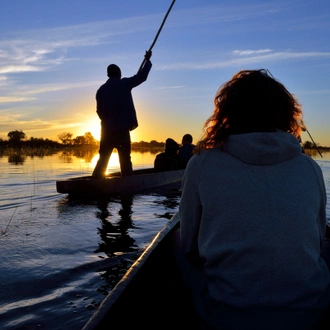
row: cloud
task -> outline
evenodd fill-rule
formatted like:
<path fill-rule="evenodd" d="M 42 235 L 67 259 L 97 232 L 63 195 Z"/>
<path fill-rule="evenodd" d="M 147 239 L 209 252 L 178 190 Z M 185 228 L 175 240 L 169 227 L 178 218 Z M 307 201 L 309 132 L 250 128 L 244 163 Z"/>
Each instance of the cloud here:
<path fill-rule="evenodd" d="M 64 60 L 64 55 L 60 53 L 56 53 L 56 49 L 49 45 L 45 44 L 41 45 L 41 41 L 31 40 L 14 40 L 11 42 L 0 42 L 0 47 L 6 50 L 1 53 L 7 56 L 0 56 L 0 74 L 7 74 L 27 72 L 38 72 L 47 70 L 53 67 L 53 66 L 61 64 Z"/>
<path fill-rule="evenodd" d="M 259 50 L 235 50 L 231 53 L 236 56 L 242 56 L 258 54 L 268 53 L 272 51 L 271 49 L 261 49 Z"/>
<path fill-rule="evenodd" d="M 11 32 L 6 36 L 2 35 L 0 43 L 0 74 L 6 73 L 31 72 L 46 71 L 60 65 L 69 59 L 71 49 L 85 47 L 93 47 L 99 45 L 119 43 L 124 35 L 140 34 L 147 31 L 154 31 L 150 36 L 153 37 L 163 18 L 163 13 L 157 14 L 145 15 L 114 20 L 100 21 L 53 28 L 34 29 Z M 176 27 L 216 24 L 222 22 L 225 29 L 229 22 L 244 21 L 248 22 L 257 18 L 273 17 L 275 22 L 271 25 L 280 28 L 284 25 L 282 18 L 280 25 L 276 18 L 279 13 L 288 11 L 289 6 L 292 10 L 296 4 L 295 0 L 281 3 L 272 2 L 267 3 L 232 5 L 219 5 L 207 6 L 203 4 L 199 7 L 187 9 L 174 9 L 166 23 L 167 28 Z M 325 21 L 327 17 L 307 17 L 309 21 L 312 21 L 316 24 Z M 286 21 L 294 29 L 297 24 L 290 19 Z M 237 50 L 237 55 L 250 55 L 254 54 L 244 54 Z M 306 21 L 306 16 L 300 18 L 302 23 Z M 310 23 L 312 28 L 316 26 Z M 266 49 L 264 51 L 272 51 Z"/>
<path fill-rule="evenodd" d="M 300 3 L 296 0 L 274 1 L 247 2 L 238 4 L 222 4 L 210 6 L 202 5 L 198 7 L 190 9 L 174 11 L 171 15 L 170 25 L 176 26 L 203 25 L 207 24 L 212 27 L 216 24 L 223 23 L 221 28 L 224 30 L 229 26 L 231 30 L 236 26 L 229 23 L 236 23 L 237 28 L 241 28 L 241 24 L 248 23 L 245 27 L 252 30 L 260 29 L 260 25 L 258 21 L 265 19 L 268 21 L 261 28 L 265 30 L 290 31 L 302 31 L 318 29 L 322 28 L 325 32 L 329 30 L 328 4 L 318 4 L 324 7 L 324 13 L 316 13 L 306 8 L 310 5 L 307 3 Z M 291 14 L 287 13 L 297 13 L 297 15 Z M 297 11 L 297 2 L 299 7 Z"/>
<path fill-rule="evenodd" d="M 14 65 L 0 66 L 0 74 L 9 73 L 14 73 L 29 72 L 33 72 L 42 71 L 46 68 L 43 68 L 39 66 L 22 65 L 16 64 L 18 65 Z"/>
<path fill-rule="evenodd" d="M 119 43 L 124 35 L 141 34 L 141 32 L 150 31 L 156 32 L 159 25 L 163 18 L 163 14 L 148 15 L 132 17 L 114 20 L 102 21 L 52 28 L 34 29 L 11 32 L 10 35 L 2 36 L 0 43 L 0 74 L 9 74 L 23 72 L 37 72 L 50 70 L 62 64 L 70 59 L 70 51 L 76 48 L 87 47 L 93 47 L 99 45 Z M 168 27 L 188 26 L 222 22 L 225 23 L 243 20 L 247 21 L 256 17 L 264 17 L 268 15 L 273 15 L 281 10 L 272 4 L 259 3 L 261 4 L 247 4 L 238 6 L 234 5 L 224 6 L 203 6 L 195 8 L 182 10 L 174 10 L 171 14 L 171 16 L 167 23 Z M 248 55 L 246 54 L 240 53 L 240 55 Z"/>
<path fill-rule="evenodd" d="M 70 49 L 84 47 L 90 47 L 98 45 L 115 43 L 121 40 L 116 39 L 126 34 L 132 34 L 153 29 L 158 23 L 159 15 L 150 15 L 116 20 L 96 22 L 71 26 L 68 26 L 38 30 L 26 30 L 13 33 L 6 40 L 3 36 L 0 42 L 0 74 L 6 73 L 31 72 L 46 71 L 67 61 L 69 57 L 68 53 Z"/>
<path fill-rule="evenodd" d="M 187 87 L 183 85 L 175 85 L 173 86 L 161 86 L 156 88 L 160 90 L 171 89 L 179 89 Z"/>
<path fill-rule="evenodd" d="M 163 14 L 146 15 L 113 20 L 92 22 L 88 23 L 52 28 L 34 29 L 12 32 L 7 37 L 3 36 L 0 42 L 0 74 L 6 73 L 7 74 L 23 72 L 37 72 L 49 70 L 60 65 L 69 59 L 70 50 L 77 48 L 94 46 L 115 43 L 119 43 L 124 35 L 137 34 L 141 34 L 141 32 L 150 31 L 156 32 L 163 18 Z M 256 6 L 245 5 L 239 6 L 207 6 L 185 10 L 172 11 L 171 18 L 166 24 L 173 27 L 178 26 L 187 26 L 199 24 L 207 24 L 211 22 L 215 23 L 221 21 L 225 22 L 250 19 L 257 16 L 264 16 L 266 13 L 271 14 L 277 11 L 270 5 L 260 4 Z"/>
<path fill-rule="evenodd" d="M 171 14 L 171 25 L 178 26 L 185 26 L 217 23 L 221 22 L 226 23 L 254 19 L 257 17 L 265 17 L 265 15 L 272 15 L 280 11 L 279 7 L 274 7 L 274 5 L 268 3 L 250 4 L 233 5 L 223 5 L 203 6 L 190 9 L 175 11 Z"/>
<path fill-rule="evenodd" d="M 249 65 L 258 63 L 259 64 L 267 62 L 273 62 L 280 61 L 297 59 L 298 60 L 309 59 L 313 59 L 330 58 L 330 52 L 300 52 L 284 51 L 274 52 L 270 50 L 254 50 L 256 51 L 248 50 L 242 50 L 238 51 L 233 51 L 232 53 L 240 58 L 231 57 L 230 59 L 224 59 L 220 61 L 215 61 L 211 59 L 207 59 L 207 62 L 187 62 L 175 63 L 168 65 L 159 66 L 156 70 L 198 70 L 219 68 L 228 67 Z"/>
<path fill-rule="evenodd" d="M 39 132 L 46 131 L 47 133 L 51 130 L 57 130 L 61 129 L 66 130 L 82 126 L 81 122 L 72 122 L 72 118 L 69 122 L 61 121 L 57 121 L 53 120 L 51 121 L 36 119 L 27 120 L 23 119 L 20 115 L 0 115 L 0 135 L 7 136 L 8 132 L 16 129 L 25 131 L 23 133 L 35 132 Z"/>
<path fill-rule="evenodd" d="M 17 102 L 30 101 L 36 99 L 34 98 L 23 97 L 9 96 L 0 96 L 0 104 L 3 103 L 10 103 Z"/>
<path fill-rule="evenodd" d="M 19 92 L 20 95 L 32 95 L 50 92 L 54 92 L 71 89 L 77 89 L 96 85 L 98 82 L 89 81 L 87 82 L 72 83 L 54 84 L 48 84 L 38 85 L 36 86 L 30 85 L 28 89 L 27 90 L 21 89 Z"/>
<path fill-rule="evenodd" d="M 88 81 L 89 82 L 74 83 L 52 84 L 31 85 L 27 86 L 21 86 L 17 87 L 13 92 L 8 92 L 8 96 L 0 96 L 0 104 L 18 102 L 23 102 L 35 100 L 37 97 L 33 97 L 39 94 L 52 92 L 65 91 L 71 89 L 77 89 L 92 86 L 98 85 L 98 82 Z"/>

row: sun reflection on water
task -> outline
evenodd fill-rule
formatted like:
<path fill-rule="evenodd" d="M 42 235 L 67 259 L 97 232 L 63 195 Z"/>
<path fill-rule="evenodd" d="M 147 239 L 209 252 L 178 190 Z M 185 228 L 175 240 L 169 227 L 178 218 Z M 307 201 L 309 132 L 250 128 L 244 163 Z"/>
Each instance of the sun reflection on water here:
<path fill-rule="evenodd" d="M 154 160 L 157 153 L 151 152 L 150 151 L 141 153 L 141 152 L 132 151 L 131 154 L 131 160 L 133 165 L 133 169 L 146 168 L 153 167 L 154 163 Z M 111 173 L 115 171 L 118 171 L 120 168 L 119 158 L 117 150 L 115 149 L 112 154 L 109 161 L 107 171 L 107 173 Z M 89 163 L 89 167 L 90 169 L 94 169 L 99 158 L 99 154 L 97 152 L 93 157 Z"/>

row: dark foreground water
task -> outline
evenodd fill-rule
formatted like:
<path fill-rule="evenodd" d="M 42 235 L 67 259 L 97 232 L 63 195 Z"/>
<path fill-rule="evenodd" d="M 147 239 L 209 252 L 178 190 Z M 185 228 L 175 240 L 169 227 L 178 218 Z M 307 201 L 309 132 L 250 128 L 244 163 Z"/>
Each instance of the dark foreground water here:
<path fill-rule="evenodd" d="M 0 309 L 0 329 L 81 329 L 94 312 L 103 299 L 152 240 L 156 234 L 176 212 L 179 201 L 180 190 L 177 185 L 164 190 L 130 196 L 117 196 L 106 199 L 72 199 L 56 192 L 55 180 L 90 174 L 94 160 L 61 153 L 40 157 L 26 157 L 23 162 L 13 158 L 4 157 L 0 158 Z M 145 154 L 134 157 L 138 167 L 151 167 L 154 156 Z M 139 163 L 136 157 L 143 158 L 145 164 Z M 118 166 L 114 163 L 112 170 L 118 170 Z"/>
<path fill-rule="evenodd" d="M 0 156 L 0 329 L 81 329 L 94 312 L 105 296 L 114 286 L 151 241 L 156 234 L 176 212 L 180 198 L 180 190 L 178 186 L 173 186 L 146 194 L 139 194 L 132 196 L 116 196 L 111 198 L 94 200 L 82 199 L 70 199 L 67 195 L 57 194 L 55 184 L 56 180 L 90 174 L 98 155 L 88 154 L 59 153 L 51 155 L 27 156 L 23 158 L 18 155 Z M 153 163 L 154 153 L 132 153 L 134 168 L 151 167 Z M 324 155 L 323 159 L 317 159 L 323 171 L 327 189 L 328 200 L 330 201 L 330 156 Z M 110 171 L 119 170 L 115 155 L 110 161 Z M 330 222 L 330 204 L 327 208 L 327 217 Z"/>

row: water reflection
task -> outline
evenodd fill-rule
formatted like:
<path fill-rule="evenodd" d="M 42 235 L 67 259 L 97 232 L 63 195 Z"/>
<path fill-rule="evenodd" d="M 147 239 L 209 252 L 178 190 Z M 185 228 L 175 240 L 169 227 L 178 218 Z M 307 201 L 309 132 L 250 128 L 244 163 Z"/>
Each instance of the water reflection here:
<path fill-rule="evenodd" d="M 86 162 L 91 162 L 95 156 L 98 156 L 98 147 L 67 147 L 65 148 L 6 148 L 0 148 L 0 157 L 8 157 L 8 159 L 13 159 L 16 157 L 22 157 L 23 161 L 28 157 L 37 157 L 42 158 L 46 156 L 50 156 L 56 154 L 62 159 L 70 162 L 75 157 L 83 160 Z M 153 160 L 155 155 L 164 150 L 157 148 L 133 148 L 131 155 L 134 158 L 137 154 L 145 156 L 150 154 Z M 118 150 L 114 149 L 114 154 L 116 154 Z"/>
<path fill-rule="evenodd" d="M 135 240 L 129 236 L 128 231 L 136 228 L 133 223 L 132 218 L 132 209 L 134 196 L 130 194 L 124 194 L 120 196 L 101 196 L 92 198 L 89 196 L 74 197 L 68 196 L 58 202 L 57 208 L 59 213 L 66 214 L 70 214 L 80 212 L 80 210 L 74 210 L 79 208 L 86 209 L 91 205 L 96 218 L 100 220 L 100 226 L 97 227 L 97 232 L 100 238 L 98 244 L 98 248 L 93 252 L 98 253 L 102 252 L 109 257 L 113 257 L 118 253 L 126 253 L 136 251 L 140 248 L 135 245 Z M 120 207 L 118 211 L 118 203 Z"/>
<path fill-rule="evenodd" d="M 29 159 L 36 157 L 41 159 L 47 156 L 57 156 L 61 163 L 72 164 L 84 162 L 92 167 L 94 167 L 98 158 L 98 148 L 94 147 L 90 147 L 86 148 L 82 147 L 69 147 L 60 149 L 52 148 L 18 148 L 0 149 L 0 158 L 8 157 L 8 163 L 16 165 L 22 165 Z M 131 154 L 132 161 L 134 167 L 139 168 L 143 167 L 147 164 L 153 166 L 155 155 L 162 151 L 158 148 L 133 148 Z M 316 149 L 307 149 L 306 153 L 314 159 L 317 160 L 330 160 L 330 155 L 329 148 L 320 147 L 321 155 L 319 153 Z M 109 162 L 108 167 L 111 173 L 115 167 L 119 167 L 119 161 L 116 148 Z"/>
<path fill-rule="evenodd" d="M 181 195 L 181 184 L 182 183 L 178 182 L 177 183 L 169 184 L 168 185 L 153 189 L 154 193 L 157 193 L 160 197 L 154 201 L 155 204 L 159 206 L 164 206 L 165 213 L 159 214 L 155 214 L 158 218 L 162 218 L 171 219 L 174 214 L 173 211 L 176 212 L 178 207 Z"/>
<path fill-rule="evenodd" d="M 0 158 L 4 157 L 8 157 L 8 162 L 11 163 L 16 163 L 17 161 L 17 165 L 21 165 L 21 163 L 24 163 L 28 156 L 30 158 L 37 157 L 42 159 L 43 157 L 52 155 L 57 154 L 58 150 L 54 148 L 11 148 L 1 149 L 0 147 Z"/>
<path fill-rule="evenodd" d="M 101 239 L 99 246 L 99 248 L 93 252 L 104 252 L 107 256 L 112 256 L 117 252 L 130 252 L 138 249 L 134 244 L 134 240 L 128 234 L 128 229 L 135 228 L 132 221 L 131 214 L 132 216 L 133 195 L 121 195 L 118 200 L 110 199 L 101 199 L 97 201 L 98 210 L 96 213 L 96 217 L 101 220 L 101 227 L 97 229 Z M 118 212 L 119 218 L 113 215 L 109 210 L 109 204 L 118 202 L 121 204 L 121 208 Z"/>
<path fill-rule="evenodd" d="M 19 165 L 23 165 L 24 161 L 25 163 L 26 158 L 25 156 L 18 153 L 13 153 L 8 156 L 8 161 L 10 164 Z"/>
<path fill-rule="evenodd" d="M 94 253 L 100 254 L 104 253 L 107 257 L 113 257 L 119 254 L 137 251 L 141 248 L 129 234 L 139 228 L 134 225 L 132 208 L 136 195 L 138 199 L 142 196 L 150 196 L 149 201 L 157 206 L 155 209 L 157 213 L 153 213 L 155 218 L 171 219 L 177 210 L 181 194 L 181 182 L 160 187 L 149 191 L 142 195 L 125 194 L 113 196 L 100 196 L 91 198 L 90 196 L 72 197 L 70 195 L 58 202 L 58 213 L 69 214 L 78 213 L 77 207 L 84 209 L 89 206 L 92 206 L 93 212 L 100 225 L 97 228 L 97 233 L 100 239 Z"/>
<path fill-rule="evenodd" d="M 43 158 L 46 156 L 51 156 L 57 154 L 59 158 L 63 161 L 67 163 L 72 163 L 76 158 L 83 160 L 87 163 L 90 163 L 95 156 L 98 155 L 98 149 L 94 147 L 94 148 L 81 148 L 68 148 L 62 149 L 48 148 L 18 148 L 0 149 L 0 158 L 4 157 L 8 157 L 8 162 L 17 165 L 22 165 L 26 161 L 27 157 L 33 158 L 35 157 L 39 158 Z"/>
<path fill-rule="evenodd" d="M 321 147 L 320 152 L 318 150 L 314 149 L 309 149 L 308 151 L 304 152 L 309 156 L 315 160 L 330 160 L 330 151 L 325 150 L 322 148 Z"/>
<path fill-rule="evenodd" d="M 72 148 L 74 149 L 68 149 L 62 150 L 58 153 L 59 159 L 66 163 L 73 163 L 75 158 L 81 159 L 82 160 L 87 163 L 93 162 L 92 161 L 92 160 L 98 153 L 98 149 L 92 148 L 94 149 L 92 149 Z"/>

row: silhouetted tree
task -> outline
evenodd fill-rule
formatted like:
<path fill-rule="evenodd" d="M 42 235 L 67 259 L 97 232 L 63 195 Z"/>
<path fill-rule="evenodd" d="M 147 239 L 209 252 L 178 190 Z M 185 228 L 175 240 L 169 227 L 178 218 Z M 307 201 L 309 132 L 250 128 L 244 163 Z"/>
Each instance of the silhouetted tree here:
<path fill-rule="evenodd" d="M 73 139 L 73 144 L 76 145 L 97 145 L 98 143 L 98 142 L 93 136 L 90 132 L 87 132 L 83 135 L 85 136 L 77 136 L 77 137 Z"/>
<path fill-rule="evenodd" d="M 303 148 L 306 149 L 313 149 L 315 147 L 313 143 L 309 141 L 305 141 L 303 144 Z"/>
<path fill-rule="evenodd" d="M 93 136 L 90 132 L 86 132 L 84 135 L 85 141 L 86 139 L 86 144 L 91 145 L 96 145 L 97 143 L 96 139 Z"/>
<path fill-rule="evenodd" d="M 82 145 L 86 144 L 86 140 L 84 136 L 77 136 L 77 137 L 73 139 L 73 144 L 76 145 Z"/>
<path fill-rule="evenodd" d="M 10 144 L 15 146 L 20 145 L 22 141 L 26 139 L 26 135 L 22 130 L 20 131 L 16 130 L 14 131 L 10 131 L 7 135 L 9 139 L 10 140 L 8 140 Z"/>
<path fill-rule="evenodd" d="M 72 142 L 72 138 L 73 134 L 68 132 L 64 132 L 58 135 L 58 139 L 64 144 L 67 145 L 71 145 L 73 141 Z"/>
<path fill-rule="evenodd" d="M 30 137 L 30 139 L 24 142 L 27 147 L 34 148 L 52 148 L 59 147 L 60 145 L 60 143 L 55 141 L 53 141 L 47 138 L 45 138 L 47 139 Z"/>

